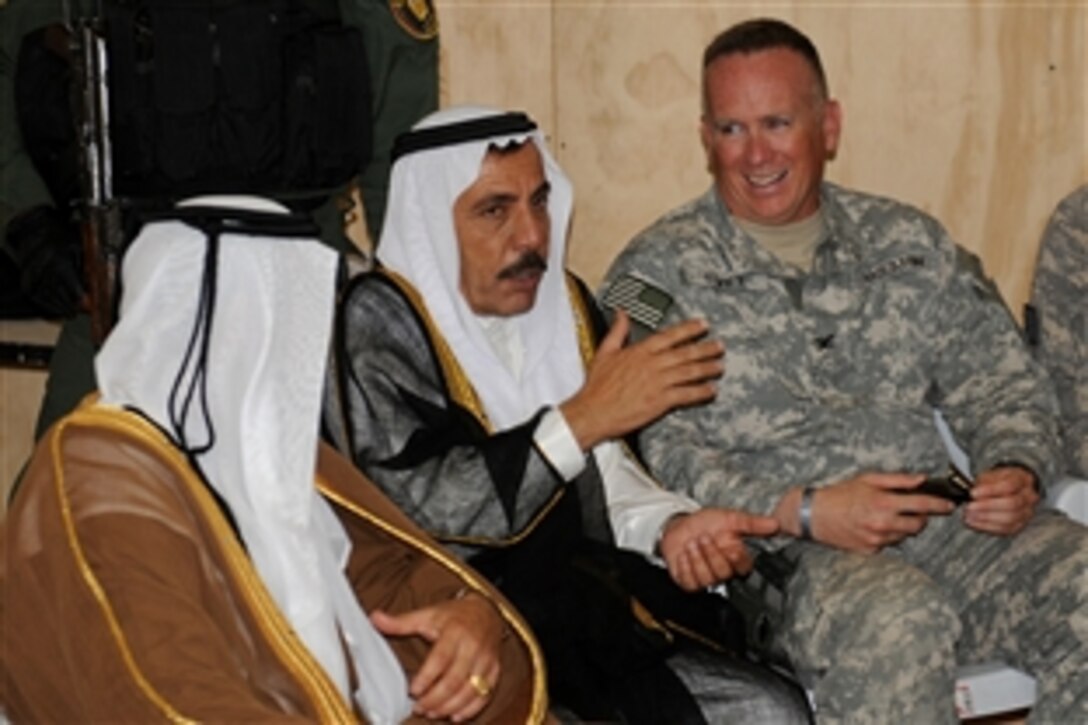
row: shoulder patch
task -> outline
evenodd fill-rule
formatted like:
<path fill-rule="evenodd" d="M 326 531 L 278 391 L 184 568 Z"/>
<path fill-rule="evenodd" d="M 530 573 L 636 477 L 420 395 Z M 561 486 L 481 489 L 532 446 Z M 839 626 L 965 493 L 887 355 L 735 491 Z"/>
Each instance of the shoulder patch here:
<path fill-rule="evenodd" d="M 625 310 L 636 327 L 646 328 L 641 333 L 634 335 L 633 339 L 642 337 L 657 330 L 673 302 L 672 296 L 664 290 L 630 274 L 625 274 L 614 281 L 602 297 L 601 302 L 605 307 L 613 310 L 620 309 Z"/>
<path fill-rule="evenodd" d="M 438 23 L 436 10 L 433 0 L 389 0 L 389 8 L 395 20 L 408 34 L 419 40 L 431 40 L 438 36 Z"/>

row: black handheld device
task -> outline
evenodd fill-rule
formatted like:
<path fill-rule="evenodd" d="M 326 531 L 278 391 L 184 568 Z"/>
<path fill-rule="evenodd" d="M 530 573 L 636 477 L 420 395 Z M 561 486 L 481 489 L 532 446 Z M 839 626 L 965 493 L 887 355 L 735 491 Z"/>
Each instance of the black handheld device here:
<path fill-rule="evenodd" d="M 916 487 L 908 489 L 899 489 L 899 492 L 906 494 L 925 494 L 944 498 L 958 504 L 968 503 L 971 499 L 970 490 L 974 482 L 961 470 L 950 462 L 948 474 L 928 477 Z"/>

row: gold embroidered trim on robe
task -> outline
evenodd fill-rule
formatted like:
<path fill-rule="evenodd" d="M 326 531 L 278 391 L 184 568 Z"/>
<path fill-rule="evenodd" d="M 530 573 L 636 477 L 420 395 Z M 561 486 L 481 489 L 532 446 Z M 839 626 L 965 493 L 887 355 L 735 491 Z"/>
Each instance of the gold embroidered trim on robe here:
<path fill-rule="evenodd" d="M 495 431 L 487 416 L 477 394 L 449 346 L 426 309 L 421 295 L 405 278 L 393 271 L 385 268 L 379 268 L 375 271 L 392 281 L 404 295 L 423 322 L 442 371 L 449 396 L 456 403 L 470 412 L 490 434 Z M 519 543 L 533 531 L 557 503 L 565 491 L 564 487 L 559 489 L 521 531 L 507 539 L 452 535 L 429 531 L 430 535 L 444 542 L 483 547 L 508 547 Z M 572 277 L 567 275 L 567 288 L 574 315 L 579 349 L 584 365 L 588 365 L 593 355 L 593 338 L 587 310 Z"/>
<path fill-rule="evenodd" d="M 534 672 L 532 700 L 530 710 L 530 723 L 543 722 L 547 713 L 547 696 L 544 659 L 534 636 L 519 614 L 504 603 L 492 598 L 489 594 L 477 572 L 445 549 L 395 526 L 335 490 L 323 476 L 317 475 L 317 487 L 323 496 L 395 539 L 422 552 L 456 574 L 469 587 L 480 594 L 496 607 L 506 624 L 513 629 L 529 651 Z"/>
<path fill-rule="evenodd" d="M 238 591 L 244 599 L 270 647 L 309 699 L 322 722 L 348 722 L 357 719 L 321 666 L 298 638 L 267 590 L 214 499 L 181 452 L 153 425 L 136 414 L 117 408 L 85 404 L 59 423 L 52 439 L 54 478 L 69 547 L 76 561 L 82 578 L 98 603 L 123 660 L 136 685 L 169 721 L 180 723 L 194 722 L 176 711 L 145 677 L 129 646 L 124 630 L 105 591 L 85 557 L 77 528 L 73 520 L 64 480 L 62 441 L 66 429 L 84 426 L 112 431 L 136 440 L 160 457 L 184 484 L 214 535 L 214 545 L 218 546 Z"/>

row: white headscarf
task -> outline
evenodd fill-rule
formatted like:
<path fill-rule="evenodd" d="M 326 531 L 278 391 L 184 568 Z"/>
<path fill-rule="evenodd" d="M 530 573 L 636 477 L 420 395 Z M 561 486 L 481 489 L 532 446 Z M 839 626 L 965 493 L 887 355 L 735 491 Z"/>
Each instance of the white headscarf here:
<path fill-rule="evenodd" d="M 274 239 L 226 233 L 221 236 L 206 374 L 207 411 L 214 431 L 214 445 L 196 458 L 208 481 L 229 507 L 253 563 L 277 605 L 347 700 L 348 676 L 340 635 L 347 642 L 362 688 L 354 695 L 368 718 L 378 722 L 398 722 L 410 712 L 405 675 L 384 639 L 376 632 L 357 601 L 343 571 L 351 545 L 341 525 L 314 485 L 321 392 L 333 311 L 336 254 L 313 239 Z M 168 400 L 196 322 L 208 242 L 205 233 L 177 220 L 147 224 L 124 257 L 121 315 L 95 361 L 102 403 L 137 408 L 171 434 L 197 445 L 209 439 L 198 399 L 179 430 L 174 427 Z M 193 200 L 190 204 L 283 213 L 285 209 L 274 202 L 248 197 L 213 197 Z"/>
<path fill-rule="evenodd" d="M 407 153 L 393 163 L 385 222 L 376 255 L 382 264 L 406 278 L 422 296 L 428 310 L 478 394 L 488 416 L 498 430 L 523 423 L 542 406 L 556 404 L 570 397 L 582 385 L 584 374 L 564 278 L 565 247 L 573 199 L 572 186 L 550 154 L 541 133 L 537 130 L 456 143 Z M 459 291 L 460 261 L 453 216 L 454 202 L 478 177 L 488 146 L 533 141 L 542 157 L 545 175 L 551 186 L 549 202 L 551 233 L 547 270 L 538 289 L 535 305 L 529 312 L 497 322 L 513 328 L 504 331 L 518 336 L 525 353 L 520 377 L 502 362 L 484 331 L 481 317 L 473 312 Z M 415 125 L 413 130 L 434 128 L 504 114 L 500 110 L 479 107 L 456 107 L 431 114 Z"/>

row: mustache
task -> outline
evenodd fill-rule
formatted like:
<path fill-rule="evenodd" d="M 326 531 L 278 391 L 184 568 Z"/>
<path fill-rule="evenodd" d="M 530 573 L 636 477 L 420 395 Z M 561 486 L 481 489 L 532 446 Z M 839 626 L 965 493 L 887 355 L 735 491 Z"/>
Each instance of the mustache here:
<path fill-rule="evenodd" d="M 530 251 L 525 253 L 516 261 L 499 272 L 498 279 L 508 279 L 529 271 L 539 271 L 544 272 L 547 268 L 547 264 L 544 258 L 538 253 L 534 251 Z"/>

